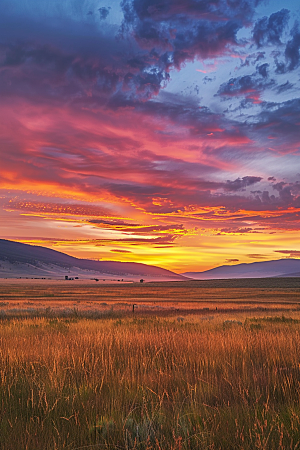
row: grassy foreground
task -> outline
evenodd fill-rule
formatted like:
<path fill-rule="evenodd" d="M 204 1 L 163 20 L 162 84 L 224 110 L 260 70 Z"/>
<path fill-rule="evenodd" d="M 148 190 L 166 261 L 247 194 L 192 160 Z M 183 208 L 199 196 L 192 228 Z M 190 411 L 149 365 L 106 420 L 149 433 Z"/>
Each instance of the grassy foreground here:
<path fill-rule="evenodd" d="M 190 317 L 178 322 L 176 318 L 160 319 L 150 317 L 99 320 L 38 318 L 2 321 L 0 325 L 0 448 L 5 450 L 120 449 L 300 449 L 300 323 L 296 320 L 281 318 L 246 319 L 241 322 L 233 322 L 220 319 L 209 322 Z"/>

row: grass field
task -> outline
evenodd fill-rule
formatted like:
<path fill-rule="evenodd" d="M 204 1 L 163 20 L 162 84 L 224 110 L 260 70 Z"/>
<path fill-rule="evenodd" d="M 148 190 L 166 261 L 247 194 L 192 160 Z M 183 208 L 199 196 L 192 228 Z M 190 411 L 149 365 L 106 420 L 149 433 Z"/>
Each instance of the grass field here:
<path fill-rule="evenodd" d="M 220 312 L 245 310 L 250 311 L 264 310 L 291 311 L 300 310 L 300 278 L 279 278 L 278 279 L 218 280 L 180 282 L 141 283 L 131 283 L 101 284 L 94 281 L 85 282 L 80 280 L 72 281 L 24 280 L 0 280 L 0 315 L 4 316 L 10 312 L 19 316 L 21 312 L 32 316 L 35 312 L 39 314 L 52 313 L 56 315 L 60 313 L 71 314 L 75 310 L 84 315 L 108 312 L 131 312 L 135 303 L 135 313 L 165 315 L 173 312 L 206 314 L 217 310 Z"/>
<path fill-rule="evenodd" d="M 45 303 L 71 301 L 72 285 L 66 287 L 37 285 L 0 285 L 0 291 L 5 312 L 0 322 L 0 448 L 4 450 L 117 449 L 296 449 L 300 448 L 300 332 L 299 288 L 295 279 L 292 285 L 275 286 L 264 284 L 254 287 L 236 284 L 221 286 L 217 283 L 200 288 L 180 285 L 127 286 L 128 292 L 121 286 L 101 287 L 103 293 L 92 292 L 95 302 L 118 305 L 126 300 L 129 305 L 136 301 L 175 302 L 179 308 L 167 307 L 161 315 L 157 309 L 151 310 L 151 314 L 142 309 L 134 314 L 124 307 L 104 310 L 102 314 L 88 316 L 77 310 L 65 317 L 61 314 L 48 316 L 42 308 L 24 316 L 24 307 L 19 315 L 14 304 L 28 301 Z M 202 301 L 225 306 L 213 311 L 214 305 L 203 311 Z M 272 291 L 278 308 L 284 308 L 284 315 L 270 304 Z M 184 301 L 200 305 L 200 310 L 185 308 Z M 82 287 L 76 286 L 77 292 L 76 303 L 84 292 Z M 231 308 L 235 301 L 240 302 L 236 308 Z M 158 292 L 164 292 L 166 296 L 159 298 Z M 256 309 L 262 303 L 265 311 Z M 266 296 L 259 297 L 257 292 L 264 292 Z M 48 298 L 45 293 L 55 294 Z M 244 291 L 238 296 L 239 289 Z"/>

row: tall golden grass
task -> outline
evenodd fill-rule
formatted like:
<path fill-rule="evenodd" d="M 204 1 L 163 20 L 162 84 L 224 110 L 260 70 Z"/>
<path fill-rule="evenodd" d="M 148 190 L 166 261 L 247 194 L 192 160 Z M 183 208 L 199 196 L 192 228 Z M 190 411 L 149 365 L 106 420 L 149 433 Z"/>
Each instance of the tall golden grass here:
<path fill-rule="evenodd" d="M 0 448 L 4 450 L 121 449 L 245 449 L 300 449 L 300 322 L 283 318 L 248 319 L 241 322 L 216 319 L 209 322 L 191 318 L 181 321 L 175 318 L 161 319 L 148 317 L 97 320 L 85 319 L 67 319 L 27 318 L 2 321 L 0 325 Z"/>

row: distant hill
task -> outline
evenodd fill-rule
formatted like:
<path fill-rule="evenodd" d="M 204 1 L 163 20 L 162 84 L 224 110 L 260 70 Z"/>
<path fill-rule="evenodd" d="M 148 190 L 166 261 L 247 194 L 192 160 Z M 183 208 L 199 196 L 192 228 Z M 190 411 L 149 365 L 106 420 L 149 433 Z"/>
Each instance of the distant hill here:
<path fill-rule="evenodd" d="M 139 263 L 107 261 L 96 261 L 85 259 L 79 259 L 51 249 L 40 246 L 36 246 L 0 239 L 0 278 L 31 277 L 43 277 L 62 278 L 67 275 L 71 277 L 88 278 L 94 277 L 105 278 L 119 278 L 136 280 L 142 278 L 148 281 L 152 280 L 181 281 L 185 280 L 185 277 L 162 268 Z"/>
<path fill-rule="evenodd" d="M 201 272 L 188 272 L 181 274 L 190 278 L 202 280 L 213 279 L 222 279 L 245 278 L 256 278 L 279 277 L 296 277 L 300 276 L 300 259 L 282 259 L 280 260 L 266 261 L 233 265 L 225 265 Z"/>

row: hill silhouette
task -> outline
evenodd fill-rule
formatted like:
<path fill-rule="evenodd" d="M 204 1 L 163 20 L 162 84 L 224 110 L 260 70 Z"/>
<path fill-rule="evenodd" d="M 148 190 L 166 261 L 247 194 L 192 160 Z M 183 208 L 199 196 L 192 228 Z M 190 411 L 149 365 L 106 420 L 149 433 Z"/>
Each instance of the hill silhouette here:
<path fill-rule="evenodd" d="M 61 276 L 65 273 L 75 275 L 96 276 L 109 275 L 121 277 L 145 277 L 153 279 L 172 280 L 185 280 L 184 276 L 159 267 L 139 263 L 110 261 L 98 261 L 76 258 L 61 252 L 40 246 L 35 246 L 7 240 L 0 239 L 0 277 L 18 277 L 34 275 L 39 276 Z"/>
<path fill-rule="evenodd" d="M 256 278 L 279 277 L 296 277 L 300 276 L 300 259 L 282 259 L 278 260 L 265 261 L 250 263 L 245 263 L 234 265 L 224 265 L 202 272 L 188 272 L 181 274 L 194 279 L 221 279 L 244 278 Z"/>

